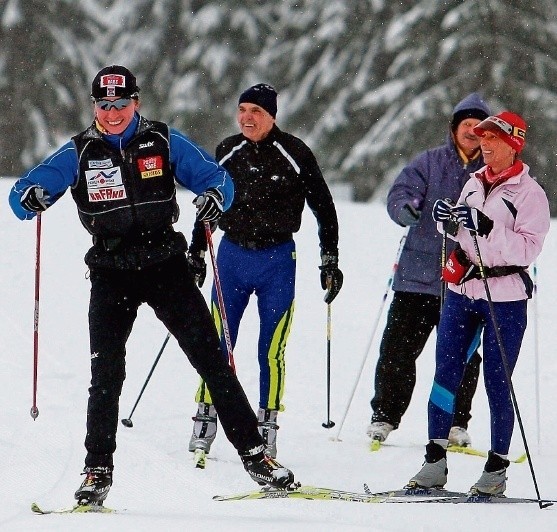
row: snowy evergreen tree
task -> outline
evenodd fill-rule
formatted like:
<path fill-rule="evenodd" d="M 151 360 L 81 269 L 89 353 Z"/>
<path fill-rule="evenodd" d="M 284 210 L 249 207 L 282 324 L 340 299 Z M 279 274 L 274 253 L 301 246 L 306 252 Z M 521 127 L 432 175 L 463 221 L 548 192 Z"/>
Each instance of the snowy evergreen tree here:
<path fill-rule="evenodd" d="M 373 138 L 369 144 L 365 135 L 379 124 L 391 101 L 397 97 L 397 86 L 386 82 L 392 59 L 386 41 L 385 31 L 389 23 L 397 18 L 411 2 L 393 2 L 361 0 L 351 2 L 323 0 L 308 2 L 292 2 L 292 6 L 298 6 L 304 16 L 291 13 L 285 20 L 299 22 L 288 31 L 280 29 L 273 36 L 279 42 L 284 34 L 288 39 L 278 45 L 271 42 L 266 53 L 273 73 L 286 86 L 279 92 L 284 100 L 286 127 L 291 128 L 305 140 L 314 150 L 329 182 L 350 182 L 353 186 L 356 199 L 367 200 L 392 167 L 392 161 L 362 158 L 353 153 L 353 148 L 363 141 L 365 149 L 378 152 L 384 141 L 380 138 Z"/>
<path fill-rule="evenodd" d="M 313 149 L 329 183 L 350 183 L 355 199 L 363 201 L 383 193 L 402 166 L 420 151 L 444 142 L 452 108 L 466 93 L 481 91 L 495 113 L 508 108 L 523 115 L 529 125 L 524 158 L 553 198 L 555 191 L 557 115 L 557 5 L 554 0 L 527 2 L 520 0 L 300 0 L 79 0 L 0 0 L 0 97 L 4 103 L 0 124 L 0 174 L 18 174 L 91 122 L 90 83 L 95 73 L 106 64 L 123 63 L 137 74 L 145 116 L 166 121 L 185 132 L 211 152 L 223 137 L 237 132 L 235 113 L 238 95 L 252 83 L 269 82 L 279 91 L 278 126 L 301 137 Z"/>
<path fill-rule="evenodd" d="M 383 83 L 371 85 L 361 110 L 381 118 L 361 134 L 363 138 L 352 147 L 346 146 L 348 152 L 342 162 L 343 175 L 349 180 L 359 184 L 358 175 L 365 167 L 379 168 L 380 180 L 389 179 L 388 165 L 396 172 L 413 154 L 441 142 L 448 131 L 448 120 L 453 106 L 466 94 L 475 91 L 481 92 L 490 104 L 494 113 L 509 109 L 523 115 L 529 124 L 524 158 L 531 164 L 534 173 L 546 187 L 551 200 L 555 196 L 556 144 L 557 124 L 553 119 L 557 110 L 556 76 L 557 72 L 557 5 L 550 0 L 528 3 L 517 0 L 459 0 L 438 2 L 423 0 L 419 2 L 406 2 L 408 8 L 402 14 L 396 13 L 389 23 L 382 39 L 386 54 L 393 55 Z M 363 200 L 372 190 L 357 188 L 357 196 Z M 334 133 L 344 139 L 341 130 Z"/>
<path fill-rule="evenodd" d="M 66 21 L 76 21 L 76 8 L 71 2 L 58 1 L 42 2 L 31 0 L 9 0 L 3 2 L 0 8 L 0 98 L 2 102 L 0 148 L 1 174 L 11 175 L 36 162 L 55 146 L 58 133 L 65 134 L 69 125 L 78 123 L 81 111 L 76 104 L 76 95 L 80 93 L 83 73 L 73 53 L 73 47 L 65 47 L 64 42 L 71 30 L 67 29 Z"/>

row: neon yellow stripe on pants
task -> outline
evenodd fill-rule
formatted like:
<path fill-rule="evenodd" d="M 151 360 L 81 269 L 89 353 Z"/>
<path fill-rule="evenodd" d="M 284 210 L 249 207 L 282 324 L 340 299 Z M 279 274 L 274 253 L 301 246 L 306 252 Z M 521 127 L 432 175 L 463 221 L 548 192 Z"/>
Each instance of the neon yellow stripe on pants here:
<path fill-rule="evenodd" d="M 290 333 L 294 312 L 294 301 L 290 307 L 281 318 L 273 335 L 267 356 L 267 361 L 269 373 L 269 390 L 266 408 L 270 409 L 283 411 L 285 407 L 280 403 L 284 394 L 285 382 L 285 350 L 287 341 Z M 200 402 L 212 404 L 210 393 L 204 381 L 201 379 L 195 398 L 196 402 Z M 212 305 L 212 313 L 219 336 L 222 337 L 223 331 L 221 318 L 217 305 Z"/>
<path fill-rule="evenodd" d="M 285 381 L 285 351 L 287 340 L 289 336 L 294 312 L 294 301 L 292 305 L 282 317 L 278 324 L 272 339 L 267 357 L 269 370 L 269 386 L 268 401 L 266 407 L 267 409 L 284 411 L 284 407 L 281 402 L 284 393 Z"/>

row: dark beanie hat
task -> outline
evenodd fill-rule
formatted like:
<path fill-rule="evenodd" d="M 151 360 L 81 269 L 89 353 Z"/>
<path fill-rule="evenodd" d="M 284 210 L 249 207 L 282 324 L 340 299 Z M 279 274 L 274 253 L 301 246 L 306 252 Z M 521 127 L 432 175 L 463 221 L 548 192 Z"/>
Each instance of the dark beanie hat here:
<path fill-rule="evenodd" d="M 459 124 L 464 120 L 470 118 L 477 119 L 481 121 L 485 119 L 489 116 L 486 112 L 480 109 L 466 109 L 456 112 L 453 116 L 451 122 L 451 128 L 453 132 L 457 129 Z"/>
<path fill-rule="evenodd" d="M 273 87 L 267 84 L 262 83 L 253 86 L 244 91 L 240 96 L 238 104 L 245 103 L 250 103 L 258 105 L 265 110 L 274 118 L 276 117 L 277 109 L 277 93 Z"/>
<path fill-rule="evenodd" d="M 96 99 L 111 97 L 129 97 L 136 96 L 140 89 L 137 85 L 135 76 L 125 67 L 118 65 L 112 65 L 104 68 L 99 71 L 92 82 L 91 96 Z"/>
<path fill-rule="evenodd" d="M 461 100 L 454 108 L 450 124 L 452 132 L 454 133 L 462 121 L 468 118 L 474 118 L 481 121 L 488 117 L 491 113 L 487 104 L 479 93 L 471 93 Z"/>

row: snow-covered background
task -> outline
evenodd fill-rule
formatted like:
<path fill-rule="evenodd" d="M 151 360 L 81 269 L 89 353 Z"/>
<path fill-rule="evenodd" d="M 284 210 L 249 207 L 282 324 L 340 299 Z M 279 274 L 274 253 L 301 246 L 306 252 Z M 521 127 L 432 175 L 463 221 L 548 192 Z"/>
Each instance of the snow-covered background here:
<path fill-rule="evenodd" d="M 557 512 L 554 508 L 540 510 L 537 505 L 404 505 L 290 500 L 215 502 L 211 496 L 258 488 L 244 471 L 236 453 L 220 430 L 205 471 L 195 469 L 187 449 L 195 406 L 193 397 L 199 380 L 175 341 L 171 339 L 133 416 L 134 428 L 119 426 L 114 483 L 105 505 L 125 511 L 115 515 L 32 515 L 30 505 L 33 500 L 48 508 L 70 505 L 82 477 L 89 364 L 87 317 L 89 283 L 83 257 L 91 241 L 79 222 L 69 194 L 43 216 L 39 336 L 38 417 L 34 422 L 28 413 L 32 404 L 35 222 L 18 222 L 6 204 L 12 179 L 0 179 L 0 331 L 1 347 L 0 395 L 0 531 L 131 531 L 212 529 L 233 530 L 372 530 L 376 531 L 441 530 L 557 530 Z M 371 454 L 365 430 L 369 420 L 375 363 L 390 296 L 386 303 L 339 440 L 334 442 L 368 348 L 403 230 L 388 219 L 383 205 L 339 202 L 341 268 L 345 275 L 345 286 L 332 306 L 332 336 L 331 419 L 338 423 L 331 431 L 321 427 L 326 418 L 326 309 L 318 279 L 319 254 L 315 220 L 308 210 L 296 239 L 298 248 L 297 307 L 287 353 L 286 411 L 279 417 L 278 458 L 304 484 L 362 492 L 364 481 L 375 491 L 402 487 L 421 465 L 427 436 L 426 405 L 433 374 L 433 337 L 419 360 L 418 380 L 412 403 L 401 425 L 379 452 Z M 551 230 L 537 265 L 538 298 L 530 306 L 530 323 L 513 380 L 542 498 L 557 498 L 556 467 L 557 411 L 554 406 L 557 363 L 554 356 L 557 285 L 554 281 L 557 242 Z M 167 333 L 148 306 L 142 307 L 128 343 L 127 376 L 121 400 L 120 417 L 128 417 Z M 235 353 L 236 368 L 253 406 L 257 406 L 257 380 L 256 347 L 258 323 L 254 300 L 244 316 Z M 449 458 L 449 489 L 466 490 L 480 476 L 484 459 L 452 454 Z M 475 448 L 489 449 L 489 426 L 486 396 L 481 382 L 473 404 L 473 418 L 469 428 Z M 509 467 L 508 496 L 536 497 L 530 470 L 527 463 Z M 182 215 L 177 227 L 189 237 L 194 214 L 189 192 L 179 193 Z M 524 453 L 524 446 L 517 425 L 511 448 L 512 458 Z M 212 277 L 209 273 L 203 292 L 208 296 Z"/>
<path fill-rule="evenodd" d="M 378 195 L 417 152 L 443 142 L 454 105 L 470 92 L 481 92 L 495 114 L 509 108 L 522 114 L 529 125 L 525 153 L 530 166 L 549 192 L 553 215 L 557 217 L 557 182 L 554 177 L 557 160 L 557 26 L 556 0 L 279 0 L 48 0 L 5 0 L 0 3 L 0 100 L 4 103 L 0 117 L 0 175 L 18 175 L 47 156 L 54 147 L 91 124 L 89 88 L 95 73 L 107 64 L 125 64 L 138 78 L 145 115 L 174 125 L 203 146 L 214 147 L 218 139 L 238 131 L 234 117 L 238 97 L 247 87 L 262 81 L 277 88 L 279 126 L 303 139 L 312 148 L 329 183 L 351 185 L 352 198 L 362 202 Z"/>

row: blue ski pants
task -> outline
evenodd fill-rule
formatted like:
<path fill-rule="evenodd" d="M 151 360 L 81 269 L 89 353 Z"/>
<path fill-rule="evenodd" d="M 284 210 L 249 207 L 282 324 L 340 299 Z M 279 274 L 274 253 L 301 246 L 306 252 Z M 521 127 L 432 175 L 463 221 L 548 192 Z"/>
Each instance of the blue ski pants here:
<path fill-rule="evenodd" d="M 282 400 L 285 383 L 285 349 L 293 317 L 294 307 L 296 263 L 295 244 L 293 240 L 266 248 L 257 250 L 247 249 L 230 241 L 224 236 L 219 245 L 217 256 L 217 264 L 232 347 L 235 347 L 241 320 L 252 294 L 256 295 L 260 323 L 258 346 L 259 380 L 259 406 L 264 409 L 283 410 Z M 226 340 L 219 308 L 215 283 L 213 283 L 211 307 L 216 326 L 221 338 L 222 353 L 227 354 Z M 202 381 L 196 396 L 196 402 L 212 403 L 211 397 Z"/>
<path fill-rule="evenodd" d="M 442 312 L 438 332 L 436 350 L 436 367 L 434 381 L 428 405 L 428 427 L 429 439 L 447 439 L 453 419 L 455 396 L 464 374 L 468 349 L 480 326 L 483 330 L 483 367 L 484 381 L 491 415 L 491 451 L 507 456 L 513 431 L 514 421 L 514 411 L 511 399 L 510 390 L 488 301 L 484 300 L 473 300 L 465 296 L 448 290 Z M 510 373 L 514 370 L 527 324 L 527 300 L 505 302 L 493 302 L 493 308 Z"/>

